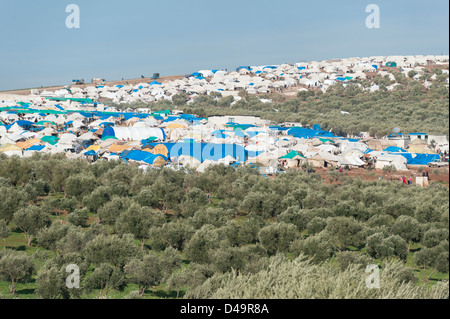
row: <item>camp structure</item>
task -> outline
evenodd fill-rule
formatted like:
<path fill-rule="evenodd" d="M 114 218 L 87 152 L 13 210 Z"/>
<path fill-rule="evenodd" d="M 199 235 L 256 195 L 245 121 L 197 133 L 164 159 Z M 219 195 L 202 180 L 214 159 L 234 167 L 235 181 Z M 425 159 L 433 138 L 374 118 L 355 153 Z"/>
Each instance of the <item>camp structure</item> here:
<path fill-rule="evenodd" d="M 146 127 L 106 127 L 103 132 L 102 137 L 108 136 L 115 137 L 120 140 L 134 140 L 138 141 L 146 139 L 150 137 L 156 137 L 161 140 L 165 140 L 165 135 L 164 130 L 160 128 Z"/>
<path fill-rule="evenodd" d="M 120 154 L 120 157 L 128 161 L 133 161 L 138 163 L 151 165 L 156 167 L 160 167 L 164 166 L 167 162 L 167 157 L 164 156 L 160 154 L 152 154 L 148 152 L 137 150 L 132 150 L 130 151 L 126 150 Z"/>
<path fill-rule="evenodd" d="M 387 166 L 391 166 L 395 167 L 396 170 L 407 170 L 407 159 L 401 155 L 384 154 L 379 156 L 376 159 L 375 168 L 378 169 L 382 169 Z"/>
<path fill-rule="evenodd" d="M 307 159 L 308 163 L 309 163 L 314 167 L 335 167 L 339 165 L 342 160 L 342 157 L 330 154 L 331 153 L 323 152 L 318 152 L 318 153 L 310 158 Z"/>
<path fill-rule="evenodd" d="M 288 168 L 293 168 L 300 167 L 306 160 L 306 158 L 300 153 L 296 151 L 292 151 L 287 154 L 279 158 L 279 160 L 282 164 L 285 163 L 285 165 L 282 165 Z"/>
<path fill-rule="evenodd" d="M 23 150 L 21 147 L 11 144 L 5 144 L 0 147 L 0 153 L 2 153 L 6 155 L 7 156 L 17 156 L 22 157 L 23 155 Z"/>

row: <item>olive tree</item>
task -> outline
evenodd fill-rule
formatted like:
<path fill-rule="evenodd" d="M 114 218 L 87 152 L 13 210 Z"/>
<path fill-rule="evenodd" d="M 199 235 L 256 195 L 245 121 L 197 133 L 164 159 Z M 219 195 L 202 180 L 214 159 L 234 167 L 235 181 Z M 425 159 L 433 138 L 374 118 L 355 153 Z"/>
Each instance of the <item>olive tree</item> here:
<path fill-rule="evenodd" d="M 16 226 L 24 232 L 25 237 L 27 240 L 27 246 L 30 247 L 33 239 L 38 233 L 42 229 L 50 225 L 51 221 L 49 214 L 45 212 L 40 208 L 36 206 L 28 206 L 28 207 L 18 210 L 14 215 L 13 219 Z"/>
<path fill-rule="evenodd" d="M 31 279 L 31 277 L 34 272 L 34 265 L 31 257 L 24 252 L 20 251 L 16 251 L 8 249 L 4 249 L 4 250 L 0 252 L 0 278 L 4 280 L 8 280 L 10 282 L 9 287 L 10 294 L 15 294 L 18 281 L 19 282 L 26 282 Z"/>

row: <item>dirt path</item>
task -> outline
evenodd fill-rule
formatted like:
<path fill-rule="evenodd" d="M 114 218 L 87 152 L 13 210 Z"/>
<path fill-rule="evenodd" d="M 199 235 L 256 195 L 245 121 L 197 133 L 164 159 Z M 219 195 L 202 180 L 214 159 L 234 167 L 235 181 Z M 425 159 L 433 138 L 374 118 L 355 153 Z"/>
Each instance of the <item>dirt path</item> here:
<path fill-rule="evenodd" d="M 37 89 L 41 91 L 47 90 L 48 91 L 54 91 L 65 88 L 65 85 L 61 85 L 59 86 L 44 87 L 25 89 L 5 91 L 0 91 L 0 94 L 29 95 L 31 89 Z M 134 85 L 141 83 L 149 83 L 155 80 L 151 78 L 139 78 L 137 79 L 128 79 L 116 81 L 112 81 L 106 82 L 106 86 L 124 85 L 128 82 L 129 84 Z M 182 75 L 178 75 L 174 76 L 168 76 L 160 77 L 157 81 L 161 83 L 172 81 L 178 79 L 182 79 L 185 77 Z M 84 88 L 92 86 L 96 86 L 97 85 L 92 83 L 88 83 L 84 85 L 73 85 L 73 87 Z"/>
<path fill-rule="evenodd" d="M 408 180 L 411 175 L 413 178 L 413 184 L 415 184 L 415 176 L 422 176 L 422 172 L 429 172 L 430 183 L 435 183 L 445 185 L 448 189 L 449 185 L 449 172 L 448 168 L 440 168 L 438 169 L 420 166 L 411 166 L 409 171 L 399 171 L 391 173 L 375 169 L 371 170 L 359 168 L 359 169 L 344 170 L 340 173 L 340 177 L 346 177 L 359 178 L 366 181 L 377 181 L 380 177 L 384 180 L 400 181 L 401 176 L 404 176 Z M 327 183 L 330 183 L 329 169 L 323 168 L 316 168 L 316 173 L 322 177 Z"/>

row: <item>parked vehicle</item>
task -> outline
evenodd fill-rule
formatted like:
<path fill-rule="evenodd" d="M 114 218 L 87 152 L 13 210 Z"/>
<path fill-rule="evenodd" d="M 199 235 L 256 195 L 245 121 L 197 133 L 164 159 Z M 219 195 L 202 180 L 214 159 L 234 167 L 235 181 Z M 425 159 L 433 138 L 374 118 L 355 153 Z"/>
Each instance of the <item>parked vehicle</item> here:
<path fill-rule="evenodd" d="M 76 85 L 84 85 L 85 83 L 84 78 L 83 80 L 75 79 L 76 80 L 72 80 L 72 83 Z"/>
<path fill-rule="evenodd" d="M 434 161 L 427 163 L 428 167 L 447 167 L 449 166 L 449 162 L 443 162 L 438 159 L 437 159 L 433 160 Z"/>

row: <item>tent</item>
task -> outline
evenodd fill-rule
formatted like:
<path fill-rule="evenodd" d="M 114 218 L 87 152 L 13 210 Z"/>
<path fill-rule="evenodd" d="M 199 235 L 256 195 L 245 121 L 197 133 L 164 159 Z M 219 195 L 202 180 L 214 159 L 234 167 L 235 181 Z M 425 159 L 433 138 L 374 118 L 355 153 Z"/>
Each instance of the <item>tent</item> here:
<path fill-rule="evenodd" d="M 152 137 L 156 137 L 161 140 L 165 140 L 166 136 L 164 130 L 160 128 L 144 127 L 106 127 L 103 132 L 103 137 L 109 136 L 124 140 L 133 140 L 140 141 Z"/>
<path fill-rule="evenodd" d="M 124 158 L 127 160 L 137 161 L 140 162 L 144 162 L 148 164 L 153 165 L 155 164 L 160 165 L 164 162 L 163 166 L 167 161 L 167 157 L 164 156 L 160 154 L 152 154 L 148 152 L 137 150 L 134 150 L 130 151 L 125 151 L 120 154 L 120 157 Z"/>
<path fill-rule="evenodd" d="M 302 154 L 294 150 L 283 156 L 279 158 L 280 160 L 285 161 L 288 168 L 292 168 L 299 167 L 301 163 L 302 163 L 307 160 L 306 159 Z"/>
<path fill-rule="evenodd" d="M 378 156 L 376 159 L 375 168 L 378 169 L 382 169 L 386 166 L 393 166 L 398 170 L 407 170 L 407 160 L 404 156 L 400 155 L 386 154 L 385 154 Z"/>
<path fill-rule="evenodd" d="M 406 150 L 399 147 L 394 146 L 390 146 L 386 148 L 385 147 L 384 151 L 389 152 L 407 152 Z"/>
<path fill-rule="evenodd" d="M 431 162 L 437 159 L 438 161 L 441 157 L 437 154 L 426 154 L 420 153 L 422 154 L 408 153 L 398 153 L 395 155 L 399 155 L 402 156 L 407 160 L 407 164 L 410 165 L 426 165 Z"/>
<path fill-rule="evenodd" d="M 248 154 L 244 147 L 239 145 L 233 144 L 195 143 L 150 143 L 151 146 L 158 147 L 162 144 L 167 148 L 169 158 L 184 156 L 189 156 L 197 159 L 200 163 L 206 160 L 218 161 L 220 159 L 224 158 L 228 155 L 236 159 L 237 162 L 243 162 L 247 160 Z"/>

